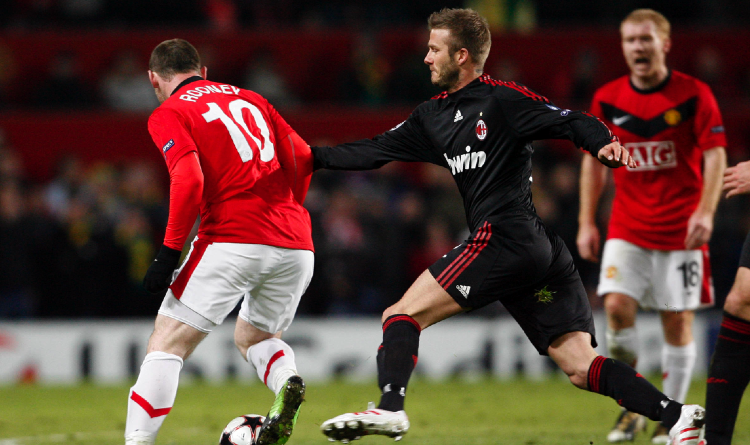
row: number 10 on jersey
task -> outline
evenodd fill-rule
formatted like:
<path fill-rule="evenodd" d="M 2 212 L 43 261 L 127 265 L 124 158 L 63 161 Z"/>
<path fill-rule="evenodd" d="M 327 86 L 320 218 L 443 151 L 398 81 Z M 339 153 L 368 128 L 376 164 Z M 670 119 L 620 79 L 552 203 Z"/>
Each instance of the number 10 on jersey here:
<path fill-rule="evenodd" d="M 232 117 L 231 118 L 221 109 L 217 103 L 212 102 L 208 103 L 209 111 L 202 115 L 207 122 L 212 122 L 218 119 L 226 127 L 243 163 L 253 159 L 253 152 L 249 142 L 245 135 L 249 136 L 257 148 L 260 154 L 260 160 L 264 162 L 268 162 L 274 158 L 274 145 L 270 139 L 270 133 L 268 125 L 260 110 L 252 104 L 242 99 L 238 99 L 229 103 L 228 107 Z M 260 131 L 260 139 L 251 132 L 243 118 L 243 110 L 246 109 L 250 112 L 257 127 Z M 245 130 L 244 135 L 240 126 Z"/>

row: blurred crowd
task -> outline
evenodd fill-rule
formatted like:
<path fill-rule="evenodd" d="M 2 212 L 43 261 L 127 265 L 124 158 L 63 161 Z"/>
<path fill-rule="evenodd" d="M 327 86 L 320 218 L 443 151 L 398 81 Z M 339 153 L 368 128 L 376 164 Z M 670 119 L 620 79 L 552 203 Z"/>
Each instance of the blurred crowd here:
<path fill-rule="evenodd" d="M 443 7 L 472 7 L 482 12 L 495 25 L 527 28 L 537 22 L 541 25 L 570 25 L 615 24 L 631 10 L 643 6 L 643 2 L 630 1 L 604 2 L 593 0 L 413 0 L 409 1 L 387 0 L 375 2 L 350 2 L 339 0 L 281 0 L 273 2 L 249 0 L 6 0 L 0 3 L 0 27 L 15 29 L 34 29 L 54 27 L 89 27 L 106 28 L 154 26 L 182 27 L 198 26 L 229 31 L 241 28 L 254 27 L 258 28 L 301 27 L 307 29 L 356 28 L 364 26 L 394 26 L 423 24 L 428 14 Z M 652 0 L 647 5 L 660 11 L 679 24 L 740 24 L 750 19 L 750 7 L 747 2 L 727 0 Z"/>
<path fill-rule="evenodd" d="M 362 33 L 355 36 L 351 53 L 338 65 L 329 67 L 331 81 L 321 88 L 319 80 L 282 68 L 275 53 L 267 50 L 258 50 L 237 69 L 214 61 L 215 46 L 199 47 L 205 65 L 209 66 L 209 78 L 225 82 L 258 92 L 282 111 L 312 105 L 329 104 L 377 107 L 400 105 L 413 106 L 437 94 L 439 90 L 428 82 L 428 70 L 424 63 L 424 44 L 414 45 L 414 50 L 396 56 L 383 54 L 383 45 L 372 34 Z M 11 52 L 0 40 L 0 110 L 108 110 L 150 113 L 158 104 L 145 72 L 148 58 L 129 49 L 114 51 L 101 71 L 84 73 L 81 61 L 82 54 L 74 49 L 62 50 L 50 57 L 45 71 L 34 73 L 35 77 L 29 92 Z M 601 75 L 602 66 L 612 61 L 590 47 L 582 46 L 569 56 L 557 61 L 557 68 L 544 76 L 543 84 L 539 85 L 538 63 L 530 65 L 500 51 L 487 62 L 486 71 L 495 78 L 519 82 L 538 90 L 555 102 L 573 108 L 586 109 L 596 88 L 612 78 Z M 681 60 L 676 69 L 695 75 L 710 86 L 720 105 L 750 104 L 750 59 L 739 63 L 727 60 L 718 49 L 707 43 L 691 52 L 691 60 Z"/>
<path fill-rule="evenodd" d="M 73 154 L 59 157 L 52 178 L 31 178 L 18 151 L 3 135 L 0 123 L 0 319 L 153 316 L 161 300 L 144 292 L 141 281 L 162 240 L 168 212 L 168 178 L 164 165 L 147 162 L 84 162 Z M 308 109 L 319 100 L 315 90 L 336 87 L 323 96 L 335 104 L 369 109 L 397 105 L 412 107 L 435 94 L 423 62 L 424 42 L 394 57 L 386 55 L 368 26 L 423 26 L 427 14 L 443 6 L 473 6 L 491 19 L 495 27 L 512 27 L 522 30 L 535 26 L 577 24 L 595 17 L 599 24 L 613 25 L 634 6 L 633 2 L 607 2 L 572 0 L 480 0 L 463 2 L 391 1 L 364 3 L 334 1 L 154 0 L 12 0 L 0 2 L 0 34 L 56 28 L 132 29 L 141 26 L 152 30 L 162 25 L 223 30 L 297 27 L 305 29 L 346 28 L 357 32 L 345 65 L 323 86 L 314 78 L 305 86 L 306 73 L 290 78 L 272 51 L 255 51 L 250 59 L 224 66 L 212 63 L 217 47 L 198 48 L 213 77 L 260 93 L 281 110 Z M 449 172 L 436 166 L 392 164 L 374 172 L 316 172 L 305 206 L 311 212 L 316 253 L 316 273 L 298 311 L 303 315 L 346 314 L 376 314 L 398 299 L 420 272 L 468 236 L 462 203 Z M 142 113 L 144 117 L 158 105 L 144 72 L 147 55 L 130 50 L 114 50 L 102 71 L 83 73 L 81 51 L 63 49 L 49 57 L 47 69 L 36 70 L 30 83 L 10 47 L 0 38 L 0 111 L 38 111 L 107 110 Z M 564 239 L 574 256 L 594 307 L 601 306 L 595 292 L 599 266 L 579 260 L 575 249 L 580 153 L 568 145 L 536 143 L 534 161 L 533 200 L 542 219 Z M 538 87 L 525 80 L 534 73 L 519 60 L 499 50 L 485 69 L 496 78 L 530 84 L 564 107 L 586 109 L 595 88 L 605 81 L 600 74 L 604 55 L 584 45 L 549 71 L 545 60 L 534 65 L 550 72 L 551 79 Z M 696 48 L 682 68 L 710 84 L 724 112 L 747 109 L 750 99 L 750 64 L 724 59 L 719 51 L 709 45 Z M 724 298 L 734 277 L 742 243 L 750 227 L 750 199 L 739 197 L 720 203 L 711 250 L 714 281 L 719 301 Z M 652 3 L 678 24 L 701 18 L 703 24 L 749 22 L 750 2 L 690 0 L 679 2 L 663 0 Z M 727 130 L 739 142 L 729 149 L 730 166 L 749 157 L 750 126 L 735 125 Z M 489 316 L 503 311 L 495 305 L 480 312 Z M 607 205 L 601 208 L 602 225 L 607 219 Z M 33 86 L 19 94 L 18 84 Z"/>
<path fill-rule="evenodd" d="M 0 319 L 153 316 L 161 301 L 143 290 L 141 280 L 162 241 L 168 210 L 168 184 L 164 166 L 138 162 L 84 165 L 74 157 L 60 159 L 53 179 L 39 183 L 28 180 L 18 153 L 0 136 Z M 299 315 L 376 314 L 396 301 L 423 270 L 468 236 L 462 202 L 448 170 L 430 165 L 394 163 L 374 172 L 316 172 L 305 205 L 311 214 L 316 255 L 316 273 L 299 309 Z M 577 226 L 579 153 L 568 145 L 567 150 L 535 144 L 533 193 L 535 205 L 543 220 L 565 240 L 574 256 L 594 307 L 601 307 L 595 294 L 598 266 L 578 259 L 575 246 Z M 731 285 L 745 233 L 750 229 L 750 202 L 742 196 L 720 204 L 712 247 L 712 262 L 718 297 L 723 298 Z M 503 312 L 502 306 L 492 305 L 479 313 L 490 316 Z M 602 223 L 607 218 L 607 205 L 602 206 Z"/>
<path fill-rule="evenodd" d="M 155 167 L 147 164 L 110 165 L 100 164 L 85 166 L 75 157 L 61 159 L 53 180 L 43 183 L 33 183 L 26 178 L 23 165 L 17 152 L 0 137 L 0 281 L 0 318 L 51 317 L 121 317 L 144 313 L 143 303 L 154 309 L 159 306 L 146 298 L 140 282 L 155 253 L 155 231 L 164 229 L 168 212 L 167 190 Z"/>

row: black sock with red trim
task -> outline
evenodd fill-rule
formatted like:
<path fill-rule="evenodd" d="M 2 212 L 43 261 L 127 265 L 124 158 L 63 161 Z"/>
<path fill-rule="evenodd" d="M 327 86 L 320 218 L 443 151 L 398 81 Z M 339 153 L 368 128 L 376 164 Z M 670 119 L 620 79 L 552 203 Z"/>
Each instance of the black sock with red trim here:
<path fill-rule="evenodd" d="M 708 374 L 706 398 L 706 439 L 710 445 L 730 445 L 732 438 L 735 424 L 743 394 L 750 380 L 750 322 L 725 312 L 722 322 Z"/>
<path fill-rule="evenodd" d="M 397 314 L 387 318 L 383 325 L 383 342 L 380 347 L 377 355 L 378 383 L 382 393 L 378 408 L 393 411 L 403 410 L 406 388 L 412 372 L 417 362 L 419 339 L 421 329 L 418 323 L 410 316 L 403 314 Z"/>
<path fill-rule="evenodd" d="M 594 392 L 611 397 L 620 405 L 630 411 L 644 415 L 653 421 L 661 421 L 664 426 L 671 428 L 680 417 L 682 404 L 674 401 L 662 393 L 642 376 L 631 367 L 622 362 L 609 358 L 598 356 L 593 361 L 588 372 L 588 390 Z"/>

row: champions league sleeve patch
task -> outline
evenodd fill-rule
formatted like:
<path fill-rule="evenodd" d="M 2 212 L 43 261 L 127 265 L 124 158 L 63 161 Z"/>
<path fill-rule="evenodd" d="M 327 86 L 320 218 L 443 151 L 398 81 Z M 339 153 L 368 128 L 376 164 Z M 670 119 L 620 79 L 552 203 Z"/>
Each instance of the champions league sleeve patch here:
<path fill-rule="evenodd" d="M 162 148 L 163 153 L 166 154 L 167 151 L 174 146 L 174 140 L 172 139 L 170 139 Z"/>
<path fill-rule="evenodd" d="M 710 129 L 711 133 L 724 133 L 725 131 L 724 126 L 715 126 Z"/>
<path fill-rule="evenodd" d="M 394 127 L 390 130 L 388 131 L 392 131 L 396 130 L 402 126 L 406 121 L 404 121 L 400 123 Z"/>

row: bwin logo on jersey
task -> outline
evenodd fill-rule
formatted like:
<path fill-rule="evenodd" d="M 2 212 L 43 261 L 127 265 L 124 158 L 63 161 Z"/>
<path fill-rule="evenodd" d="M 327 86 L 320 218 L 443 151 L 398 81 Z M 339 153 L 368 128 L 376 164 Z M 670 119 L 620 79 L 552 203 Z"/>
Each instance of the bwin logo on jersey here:
<path fill-rule="evenodd" d="M 444 156 L 454 176 L 459 173 L 463 172 L 465 170 L 480 168 L 486 163 L 486 154 L 484 151 L 470 152 L 471 147 L 467 145 L 466 149 L 467 153 L 456 156 L 451 159 L 444 152 Z"/>

